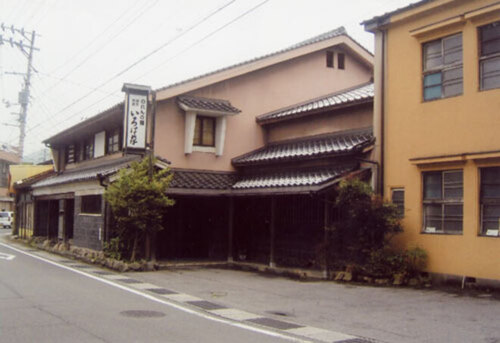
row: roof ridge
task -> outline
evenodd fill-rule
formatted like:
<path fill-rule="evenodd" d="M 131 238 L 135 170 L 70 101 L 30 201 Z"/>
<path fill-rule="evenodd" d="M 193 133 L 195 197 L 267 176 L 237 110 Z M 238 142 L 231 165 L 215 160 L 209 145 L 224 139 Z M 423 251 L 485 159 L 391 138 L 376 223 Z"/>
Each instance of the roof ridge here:
<path fill-rule="evenodd" d="M 230 101 L 225 99 L 215 98 L 211 98 L 194 95 L 188 94 L 180 94 L 182 95 L 178 95 L 177 98 L 183 98 L 187 97 L 197 99 L 207 100 L 214 101 L 222 101 L 227 103 L 230 104 Z"/>
<path fill-rule="evenodd" d="M 316 36 L 310 38 L 285 48 L 266 54 L 245 60 L 228 66 L 213 70 L 209 72 L 188 78 L 157 89 L 156 88 L 156 92 L 161 91 L 199 79 L 212 75 L 244 65 L 287 52 L 309 45 L 323 41 L 332 38 L 343 35 L 349 36 L 354 42 L 362 47 L 362 45 L 352 39 L 347 33 L 347 32 L 343 26 L 341 26 L 334 29 Z"/>
<path fill-rule="evenodd" d="M 370 86 L 372 86 L 375 84 L 371 81 L 358 85 L 350 87 L 320 96 L 310 99 L 291 105 L 278 109 L 257 116 L 257 121 L 262 118 L 265 118 L 274 114 L 292 109 L 296 107 L 303 106 L 307 105 L 307 104 L 322 100 L 325 100 L 331 97 L 344 94 Z"/>

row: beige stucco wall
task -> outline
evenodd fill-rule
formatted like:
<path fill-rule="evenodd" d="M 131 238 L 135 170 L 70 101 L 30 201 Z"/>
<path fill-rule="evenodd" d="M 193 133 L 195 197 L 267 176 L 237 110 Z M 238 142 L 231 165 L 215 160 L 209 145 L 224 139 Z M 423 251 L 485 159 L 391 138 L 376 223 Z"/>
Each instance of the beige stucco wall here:
<path fill-rule="evenodd" d="M 429 252 L 429 271 L 433 272 L 493 279 L 500 279 L 500 238 L 479 236 L 480 226 L 479 191 L 479 167 L 486 165 L 500 166 L 500 157 L 474 161 L 471 156 L 452 158 L 445 163 L 416 165 L 408 161 L 413 158 L 458 154 L 494 150 L 500 150 L 500 121 L 498 116 L 500 107 L 500 89 L 479 91 L 478 35 L 477 27 L 500 19 L 499 12 L 439 28 L 416 37 L 410 35 L 411 30 L 448 19 L 491 4 L 496 1 L 475 0 L 471 1 L 455 1 L 449 6 L 443 7 L 416 18 L 403 20 L 392 25 L 387 34 L 387 60 L 385 98 L 385 142 L 384 146 L 385 160 L 385 195 L 390 198 L 391 187 L 405 187 L 405 206 L 404 233 L 398 240 L 405 245 L 419 245 Z M 423 219 L 422 190 L 422 172 L 429 170 L 463 169 L 464 202 L 463 235 L 422 234 Z M 422 89 L 422 43 L 458 32 L 463 32 L 463 94 L 455 97 L 423 102 Z M 436 1 L 433 6 L 445 1 Z"/>
<path fill-rule="evenodd" d="M 242 110 L 240 114 L 227 118 L 227 126 L 223 156 L 216 157 L 214 153 L 196 152 L 189 154 L 184 154 L 184 112 L 177 107 L 173 98 L 159 103 L 157 109 L 155 141 L 155 153 L 170 160 L 173 167 L 183 168 L 219 170 L 232 170 L 230 159 L 264 145 L 266 141 L 264 130 L 255 121 L 256 116 L 327 94 L 368 82 L 371 77 L 371 70 L 346 53 L 345 70 L 326 68 L 326 59 L 324 50 L 230 79 L 190 92 L 191 95 L 230 100 L 232 105 Z"/>
<path fill-rule="evenodd" d="M 341 131 L 360 128 L 372 127 L 372 103 L 371 103 L 353 108 L 348 108 L 319 115 L 317 114 L 311 116 L 289 121 L 280 122 L 266 126 L 268 141 L 271 142 L 302 137 Z"/>

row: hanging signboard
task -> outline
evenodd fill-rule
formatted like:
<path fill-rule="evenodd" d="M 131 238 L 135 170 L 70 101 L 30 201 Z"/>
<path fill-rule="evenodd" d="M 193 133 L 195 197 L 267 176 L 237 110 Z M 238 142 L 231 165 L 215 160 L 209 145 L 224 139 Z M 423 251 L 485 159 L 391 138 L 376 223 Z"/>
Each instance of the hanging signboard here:
<path fill-rule="evenodd" d="M 126 92 L 125 100 L 124 129 L 124 137 L 123 144 L 124 149 L 142 150 L 146 149 L 147 125 L 147 118 L 149 87 L 129 84 L 125 84 L 122 90 Z"/>

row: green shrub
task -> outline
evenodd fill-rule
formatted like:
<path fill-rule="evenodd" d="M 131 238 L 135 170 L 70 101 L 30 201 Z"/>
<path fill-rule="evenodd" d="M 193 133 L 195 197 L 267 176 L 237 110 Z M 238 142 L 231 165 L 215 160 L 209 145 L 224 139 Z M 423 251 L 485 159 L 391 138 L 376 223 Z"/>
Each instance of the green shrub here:
<path fill-rule="evenodd" d="M 329 237 L 328 250 L 328 258 L 330 265 L 365 265 L 369 260 L 373 251 L 378 251 L 387 246 L 390 239 L 396 234 L 402 231 L 396 207 L 392 204 L 384 201 L 379 197 L 374 195 L 368 183 L 355 179 L 341 182 L 335 204 L 336 217 Z"/>
<path fill-rule="evenodd" d="M 105 257 L 111 258 L 117 260 L 121 260 L 122 257 L 123 245 L 121 242 L 120 237 L 114 237 L 116 238 L 112 238 L 109 242 L 105 242 L 104 245 L 103 250 Z"/>

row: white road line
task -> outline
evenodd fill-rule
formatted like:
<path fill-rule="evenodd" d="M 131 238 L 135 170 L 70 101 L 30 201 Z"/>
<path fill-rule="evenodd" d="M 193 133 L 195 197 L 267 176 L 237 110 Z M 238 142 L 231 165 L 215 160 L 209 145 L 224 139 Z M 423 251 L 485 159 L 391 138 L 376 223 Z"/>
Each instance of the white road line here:
<path fill-rule="evenodd" d="M 131 283 L 131 287 L 132 287 L 136 289 L 146 290 L 147 289 L 163 289 L 163 288 L 156 285 L 155 285 L 148 283 L 144 283 L 140 282 L 142 283 L 132 284 Z"/>
<path fill-rule="evenodd" d="M 318 328 L 313 327 L 309 327 L 304 327 L 285 330 L 287 331 L 300 336 L 304 336 L 313 339 L 330 342 L 338 342 L 357 338 L 357 337 L 344 334 L 336 332 Z"/>
<path fill-rule="evenodd" d="M 63 265 L 45 258 L 26 252 L 22 250 L 0 242 L 0 245 L 23 254 L 47 263 L 76 273 L 129 292 L 136 295 L 141 296 L 152 301 L 162 304 L 205 319 L 229 325 L 234 327 L 241 328 L 246 330 L 263 334 L 270 336 L 279 338 L 290 341 L 304 343 L 312 343 L 311 341 L 289 336 L 282 333 L 253 326 L 240 322 L 235 322 L 230 320 L 215 316 L 204 311 L 198 311 L 176 303 L 166 300 L 159 299 L 148 294 L 100 277 L 88 273 L 68 266 Z"/>
<path fill-rule="evenodd" d="M 179 302 L 198 301 L 204 300 L 187 294 L 177 293 L 179 294 L 165 294 L 160 296 Z"/>
<path fill-rule="evenodd" d="M 210 310 L 210 312 L 229 319 L 236 320 L 246 320 L 260 318 L 263 316 L 259 315 L 258 315 L 244 311 L 230 308 L 224 308 L 226 309 L 222 309 Z"/>
<path fill-rule="evenodd" d="M 1 253 L 0 251 L 0 259 L 9 260 L 9 261 L 14 259 L 15 257 L 15 255 L 5 254 L 7 253 Z"/>

